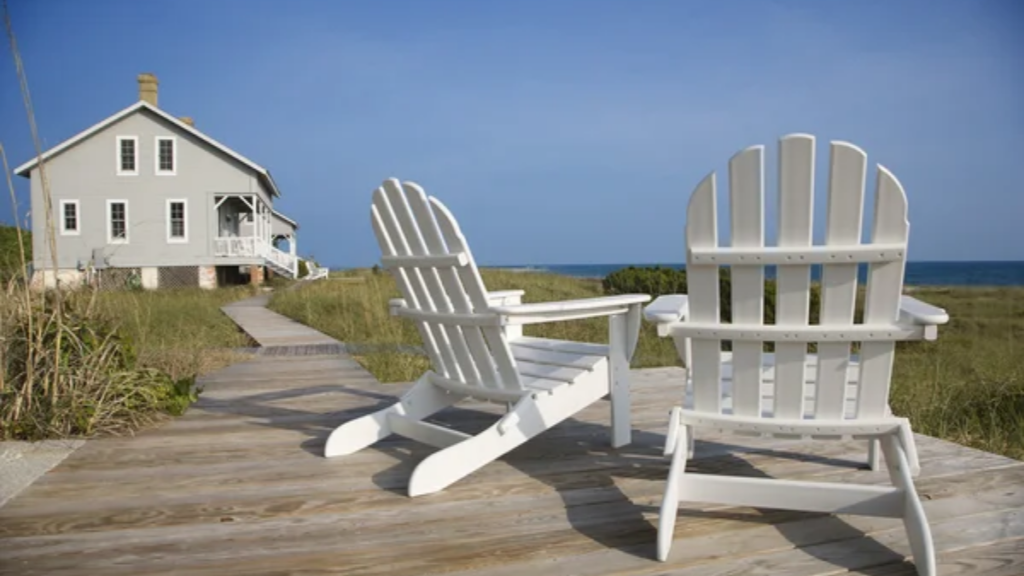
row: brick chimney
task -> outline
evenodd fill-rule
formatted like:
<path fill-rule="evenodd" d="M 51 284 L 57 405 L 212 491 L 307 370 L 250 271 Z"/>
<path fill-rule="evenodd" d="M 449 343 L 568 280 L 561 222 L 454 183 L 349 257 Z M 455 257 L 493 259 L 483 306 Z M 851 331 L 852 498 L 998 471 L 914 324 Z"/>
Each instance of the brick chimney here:
<path fill-rule="evenodd" d="M 158 105 L 158 81 L 156 76 L 150 73 L 143 73 L 138 75 L 137 79 L 139 86 L 139 99 L 145 101 L 155 107 Z"/>
<path fill-rule="evenodd" d="M 195 127 L 194 121 L 192 117 L 179 117 L 178 119 L 185 124 L 191 127 Z"/>

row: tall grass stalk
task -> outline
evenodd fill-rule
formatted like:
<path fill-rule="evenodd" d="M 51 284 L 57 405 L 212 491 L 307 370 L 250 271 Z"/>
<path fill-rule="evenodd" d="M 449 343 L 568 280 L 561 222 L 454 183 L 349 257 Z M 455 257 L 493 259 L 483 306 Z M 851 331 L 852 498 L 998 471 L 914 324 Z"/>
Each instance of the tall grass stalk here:
<path fill-rule="evenodd" d="M 43 153 L 26 74 L 14 31 L 7 2 L 3 0 L 3 6 L 5 29 L 9 42 L 30 129 L 38 163 L 38 174 L 42 192 L 46 240 L 49 248 L 54 275 L 56 279 L 59 263 L 56 236 L 56 228 L 53 217 L 52 198 Z M 63 352 L 63 318 L 62 293 L 58 290 L 54 297 L 55 306 L 51 310 L 53 321 L 57 324 L 56 339 L 51 344 L 55 349 L 55 355 L 60 356 Z M 8 167 L 5 160 L 5 171 L 12 200 L 16 198 Z M 47 377 L 41 380 L 44 392 L 53 392 L 48 388 L 53 384 Z M 25 294 L 28 309 L 33 310 L 31 291 L 26 289 Z M 34 387 L 35 374 L 28 374 L 26 386 Z M 59 380 L 60 376 L 60 363 L 54 369 L 53 378 Z M 35 337 L 41 339 L 43 334 L 29 330 Z M 24 261 L 25 248 L 22 243 L 20 250 Z M 29 322 L 33 323 L 33 314 L 27 317 Z M 44 299 L 41 303 L 45 310 L 47 303 Z M 16 201 L 12 207 L 17 210 Z"/>

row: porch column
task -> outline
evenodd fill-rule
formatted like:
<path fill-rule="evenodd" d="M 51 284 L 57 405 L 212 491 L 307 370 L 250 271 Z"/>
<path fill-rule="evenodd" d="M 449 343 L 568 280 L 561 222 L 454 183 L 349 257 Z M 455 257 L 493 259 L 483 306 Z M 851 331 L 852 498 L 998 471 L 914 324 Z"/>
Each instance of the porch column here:
<path fill-rule="evenodd" d="M 297 235 L 294 231 L 289 237 L 289 251 L 290 255 L 294 257 L 297 252 L 297 248 L 296 244 L 297 240 Z"/>
<path fill-rule="evenodd" d="M 260 237 L 260 224 L 258 216 L 259 214 L 259 200 L 256 195 L 251 196 L 252 206 L 252 211 L 253 229 L 252 229 L 254 240 Z"/>
<path fill-rule="evenodd" d="M 259 207 L 258 200 L 253 196 L 252 219 L 253 223 L 252 234 L 254 238 L 258 238 L 259 234 L 259 228 L 258 215 Z"/>
<path fill-rule="evenodd" d="M 272 208 L 268 205 L 266 205 L 264 213 L 265 219 L 265 235 L 268 245 L 272 245 L 273 239 L 273 235 Z"/>

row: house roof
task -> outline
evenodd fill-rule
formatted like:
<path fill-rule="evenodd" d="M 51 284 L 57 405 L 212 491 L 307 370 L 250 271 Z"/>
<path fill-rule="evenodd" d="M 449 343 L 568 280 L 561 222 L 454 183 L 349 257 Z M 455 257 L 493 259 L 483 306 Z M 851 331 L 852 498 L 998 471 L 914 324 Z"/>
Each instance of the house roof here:
<path fill-rule="evenodd" d="M 263 178 L 274 196 L 280 197 L 280 192 L 268 170 L 245 157 L 184 122 L 162 110 L 140 99 L 134 104 L 118 112 L 55 146 L 43 153 L 42 159 L 46 160 L 86 139 L 103 129 L 141 109 L 145 109 L 153 113 L 229 156 L 250 168 Z M 37 157 L 15 168 L 15 174 L 28 178 L 29 172 L 40 162 Z"/>
<path fill-rule="evenodd" d="M 297 230 L 299 227 L 298 223 L 294 220 L 286 216 L 280 212 L 275 209 L 271 209 L 272 214 L 276 217 L 289 224 L 290 224 Z"/>

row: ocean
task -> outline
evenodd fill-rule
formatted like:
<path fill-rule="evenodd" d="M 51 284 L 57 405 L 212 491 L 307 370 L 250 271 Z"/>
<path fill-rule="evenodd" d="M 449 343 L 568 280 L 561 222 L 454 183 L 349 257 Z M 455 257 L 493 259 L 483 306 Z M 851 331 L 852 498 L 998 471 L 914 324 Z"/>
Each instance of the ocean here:
<path fill-rule="evenodd" d="M 1024 286 L 1024 261 L 1019 262 L 907 262 L 905 274 L 905 284 L 912 286 Z M 547 265 L 484 266 L 489 267 L 524 271 L 547 272 L 576 277 L 595 278 L 602 278 L 612 272 L 630 266 L 630 264 L 558 264 Z M 649 267 L 658 266 L 685 269 L 684 264 L 632 264 L 638 267 Z M 814 266 L 812 270 L 812 280 L 818 280 L 820 275 L 820 266 Z M 866 281 L 867 265 L 862 265 L 860 271 L 860 282 Z M 766 276 L 771 277 L 775 274 L 770 266 Z"/>

